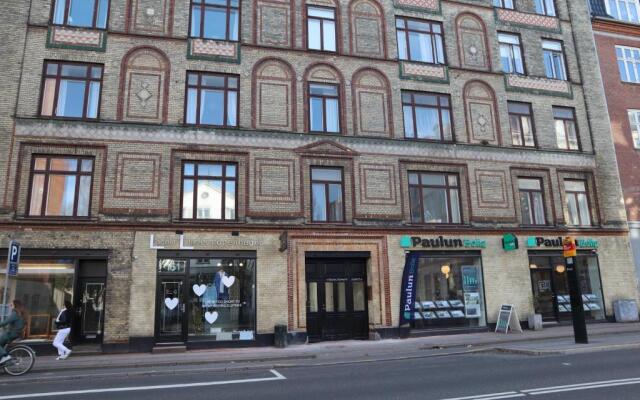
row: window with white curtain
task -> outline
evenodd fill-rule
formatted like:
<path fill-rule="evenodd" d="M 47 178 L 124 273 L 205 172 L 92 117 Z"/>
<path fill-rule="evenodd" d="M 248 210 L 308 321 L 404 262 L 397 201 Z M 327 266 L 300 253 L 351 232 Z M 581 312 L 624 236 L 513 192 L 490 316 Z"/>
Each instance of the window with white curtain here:
<path fill-rule="evenodd" d="M 500 46 L 500 55 L 503 72 L 510 74 L 524 74 L 524 64 L 520 40 L 520 36 L 515 34 L 499 33 L 498 38 Z"/>
<path fill-rule="evenodd" d="M 408 60 L 436 64 L 445 64 L 445 56 L 443 40 L 443 29 L 441 23 L 429 21 L 413 19 L 399 16 L 396 20 L 396 26 L 398 49 L 398 56 L 400 60 Z"/>
<path fill-rule="evenodd" d="M 621 80 L 625 82 L 640 83 L 640 49 L 631 47 L 621 46 L 616 46 L 616 54 Z"/>
<path fill-rule="evenodd" d="M 605 4 L 606 6 L 607 13 L 616 19 L 636 23 L 640 23 L 640 5 L 639 0 L 606 0 Z"/>
<path fill-rule="evenodd" d="M 55 3 L 52 16 L 53 24 L 87 28 L 94 28 L 105 29 L 106 27 L 109 10 L 109 0 L 55 0 Z"/>
<path fill-rule="evenodd" d="M 569 219 L 568 221 L 568 225 L 577 226 L 591 226 L 591 214 L 589 208 L 589 204 L 586 181 L 582 180 L 565 180 L 564 183 L 565 189 L 566 205 Z"/>
<path fill-rule="evenodd" d="M 546 77 L 548 78 L 562 80 L 567 80 L 566 68 L 562 42 L 554 40 L 543 40 L 542 42 L 544 61 Z"/>
<path fill-rule="evenodd" d="M 640 110 L 628 110 L 628 114 L 634 148 L 640 149 Z"/>
<path fill-rule="evenodd" d="M 335 52 L 336 50 L 336 32 L 335 9 L 326 7 L 307 7 L 307 25 L 308 49 Z"/>
<path fill-rule="evenodd" d="M 535 7 L 536 13 L 543 15 L 552 16 L 556 16 L 556 11 L 555 9 L 554 0 L 535 0 Z"/>
<path fill-rule="evenodd" d="M 309 83 L 309 126 L 311 132 L 319 132 L 336 133 L 340 132 L 340 106 L 338 90 L 338 86 L 331 84 Z"/>
<path fill-rule="evenodd" d="M 544 200 L 542 188 L 542 181 L 538 178 L 518 178 L 518 185 L 523 225 L 545 225 L 546 221 L 544 204 Z"/>

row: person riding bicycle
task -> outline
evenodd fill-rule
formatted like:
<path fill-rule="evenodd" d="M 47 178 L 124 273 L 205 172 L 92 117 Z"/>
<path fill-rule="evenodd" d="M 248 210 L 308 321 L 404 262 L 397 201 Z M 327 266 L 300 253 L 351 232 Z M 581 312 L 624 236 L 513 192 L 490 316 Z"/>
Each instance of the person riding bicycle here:
<path fill-rule="evenodd" d="M 6 350 L 5 347 L 14 340 L 22 336 L 25 325 L 24 316 L 24 308 L 20 300 L 14 299 L 11 305 L 12 310 L 10 315 L 0 323 L 0 327 L 6 327 L 5 332 L 0 335 L 0 366 L 11 359 L 11 357 Z"/>

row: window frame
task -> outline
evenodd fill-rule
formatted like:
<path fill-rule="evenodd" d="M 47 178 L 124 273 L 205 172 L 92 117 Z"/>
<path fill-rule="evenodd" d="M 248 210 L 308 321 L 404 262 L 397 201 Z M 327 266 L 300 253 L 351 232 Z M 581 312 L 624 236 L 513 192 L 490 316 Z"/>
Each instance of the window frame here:
<path fill-rule="evenodd" d="M 640 84 L 640 47 L 635 47 L 620 45 L 615 45 L 616 57 L 616 61 L 618 66 L 618 70 L 621 76 L 620 77 L 621 82 L 633 84 Z M 625 52 L 627 50 L 631 51 L 632 55 L 637 52 L 638 54 L 638 58 L 627 58 Z M 622 76 L 620 69 L 620 63 L 622 63 L 624 67 L 625 76 Z M 633 70 L 629 69 L 628 63 L 633 64 Z M 619 49 L 622 54 L 622 58 L 617 55 Z M 636 79 L 632 81 L 632 74 Z"/>
<path fill-rule="evenodd" d="M 517 176 L 518 192 L 518 199 L 520 202 L 520 209 L 523 226 L 545 226 L 549 224 L 549 221 L 547 217 L 546 203 L 544 183 L 543 179 L 538 177 L 524 176 Z M 542 209 L 543 215 L 542 215 L 544 222 L 541 224 L 536 223 L 536 215 L 533 199 L 533 194 L 539 193 L 541 196 L 543 208 Z M 521 193 L 526 193 L 528 199 L 530 212 L 529 213 L 529 218 L 532 223 L 530 224 L 524 224 L 524 212 L 520 198 Z M 520 187 L 520 179 L 527 180 L 535 180 L 539 182 L 540 186 L 540 190 L 530 189 L 524 189 Z"/>
<path fill-rule="evenodd" d="M 70 6 L 72 0 L 56 0 L 52 0 L 51 4 L 50 17 L 50 24 L 56 26 L 60 26 L 77 28 L 88 29 L 100 30 L 107 31 L 109 26 L 110 14 L 111 0 L 106 0 L 107 4 L 107 14 L 105 22 L 105 27 L 98 27 L 97 23 L 99 4 L 100 0 L 94 0 L 94 5 L 92 23 L 91 27 L 72 25 L 68 23 Z M 61 24 L 54 22 L 55 18 L 55 12 L 58 1 L 65 1 L 64 22 Z"/>
<path fill-rule="evenodd" d="M 442 22 L 398 15 L 395 18 L 396 42 L 399 31 L 404 33 L 405 40 L 407 59 L 401 59 L 399 52 L 400 46 L 397 42 L 398 50 L 398 60 L 432 65 L 447 65 L 446 43 L 445 42 L 444 27 Z M 434 61 L 432 62 L 411 59 L 411 48 L 409 38 L 409 32 L 418 32 L 424 34 L 428 34 L 430 38 L 430 43 Z M 409 21 L 413 21 L 430 24 L 429 25 L 430 32 L 412 29 L 407 26 Z M 434 36 L 438 36 L 441 38 L 443 61 L 438 63 L 437 56 L 437 44 Z M 397 28 L 397 20 L 404 20 L 405 28 Z M 440 33 L 434 33 L 432 27 L 434 25 L 438 25 L 440 28 Z"/>
<path fill-rule="evenodd" d="M 615 17 L 613 13 L 609 4 L 609 0 L 604 1 L 606 11 L 608 15 L 617 20 L 630 23 L 640 24 L 640 2 L 637 0 L 632 0 L 636 8 L 636 14 L 638 17 L 638 22 L 631 19 L 623 19 L 620 10 L 620 5 L 619 0 L 615 0 L 616 10 L 617 14 L 621 17 Z M 627 7 L 627 15 L 629 15 L 628 10 L 629 12 L 628 6 L 630 3 L 630 1 L 626 0 L 624 2 Z"/>
<path fill-rule="evenodd" d="M 309 168 L 309 174 L 311 207 L 310 216 L 311 222 L 316 223 L 345 223 L 346 221 L 345 186 L 345 177 L 344 168 L 341 166 L 333 166 L 311 165 Z M 319 180 L 313 180 L 313 169 L 339 170 L 341 175 L 340 185 L 341 189 L 342 216 L 342 220 L 330 220 L 329 217 L 330 204 L 329 193 L 329 185 L 338 183 L 337 181 Z M 324 184 L 325 203 L 327 219 L 325 220 L 315 220 L 313 211 L 314 199 L 313 188 L 314 184 Z"/>
<path fill-rule="evenodd" d="M 634 149 L 640 149 L 640 109 L 627 109 L 627 113 L 630 127 L 631 138 L 633 143 Z M 636 133 L 634 137 L 634 127 Z M 632 123 L 632 119 L 634 120 Z"/>
<path fill-rule="evenodd" d="M 538 144 L 537 139 L 536 130 L 533 112 L 533 108 L 531 103 L 516 101 L 507 101 L 507 108 L 509 119 L 510 126 L 511 144 L 513 147 L 524 148 L 538 148 Z M 528 117 L 530 122 L 532 138 L 533 138 L 533 146 L 526 145 L 524 134 L 522 127 L 523 126 L 522 121 L 523 117 Z M 523 144 L 519 145 L 513 143 L 513 127 L 511 121 L 512 116 L 518 117 L 518 122 L 520 129 L 520 138 Z M 526 105 L 529 111 L 529 114 L 523 114 L 519 112 L 511 111 L 509 107 L 510 104 Z"/>
<path fill-rule="evenodd" d="M 212 221 L 221 222 L 238 222 L 239 186 L 239 164 L 236 162 L 199 160 L 182 160 L 181 170 L 180 191 L 180 220 L 198 222 L 208 222 Z M 197 214 L 198 180 L 220 180 L 222 189 L 221 196 L 221 219 L 211 218 L 198 218 Z M 194 183 L 192 217 L 188 218 L 183 216 L 184 204 L 184 187 L 185 179 L 192 179 Z M 225 218 L 226 190 L 226 184 L 229 180 L 235 182 L 234 215 L 234 219 Z M 217 165 L 222 165 L 222 172 L 220 177 L 216 177 L 203 175 L 199 175 L 199 170 L 198 166 L 202 164 Z M 194 175 L 185 175 L 185 168 L 187 164 L 194 164 Z M 235 176 L 232 178 L 226 176 L 227 166 L 235 166 Z"/>
<path fill-rule="evenodd" d="M 94 175 L 96 164 L 96 156 L 84 156 L 61 154 L 33 154 L 30 161 L 29 184 L 26 207 L 26 217 L 34 219 L 78 219 L 87 220 L 91 219 L 92 204 L 93 196 Z M 73 216 L 46 216 L 46 199 L 48 192 L 50 179 L 50 175 L 72 176 L 76 177 L 74 192 Z M 38 215 L 31 215 L 31 203 L 33 195 L 33 183 L 36 174 L 40 174 L 44 175 L 43 191 L 43 196 Z M 87 216 L 77 216 L 80 188 L 80 177 L 87 176 L 91 177 L 89 192 L 89 196 L 87 208 Z M 77 166 L 76 171 L 59 171 L 51 170 L 51 159 L 72 159 L 77 161 Z M 36 159 L 45 158 L 47 163 L 44 171 L 35 171 Z M 91 172 L 82 171 L 82 160 L 92 160 L 92 165 Z"/>
<path fill-rule="evenodd" d="M 451 97 L 449 94 L 433 92 L 424 92 L 412 90 L 401 90 L 401 102 L 403 113 L 403 125 L 404 123 L 404 106 L 411 106 L 413 122 L 413 136 L 407 136 L 406 127 L 404 125 L 404 138 L 406 139 L 437 142 L 455 142 L 455 132 L 453 123 L 452 106 Z M 421 138 L 417 137 L 416 110 L 415 94 L 434 96 L 436 97 L 437 106 L 418 105 L 418 107 L 431 108 L 437 108 L 439 120 L 439 130 L 440 132 L 439 139 Z M 445 109 L 449 111 L 449 124 L 451 128 L 452 141 L 445 140 L 444 135 L 442 110 Z M 403 98 L 405 93 L 411 95 L 411 102 L 406 104 Z M 447 98 L 449 106 L 441 106 L 441 98 Z"/>
<path fill-rule="evenodd" d="M 515 10 L 515 0 L 492 0 L 494 1 L 492 3 L 493 7 L 500 8 L 504 9 Z M 507 1 L 509 1 L 511 3 L 511 7 L 507 7 Z M 500 4 L 495 4 L 498 3 Z"/>
<path fill-rule="evenodd" d="M 565 194 L 565 206 L 569 217 L 569 221 L 567 221 L 569 226 L 584 227 L 588 227 L 593 226 L 593 217 L 591 207 L 591 202 L 589 192 L 589 184 L 587 179 L 580 179 L 566 178 L 562 180 L 564 185 L 563 189 Z M 571 224 L 571 216 L 569 215 L 570 211 L 568 205 L 570 196 L 574 196 L 576 204 L 578 215 L 579 225 L 575 225 Z M 577 195 L 579 194 L 583 194 L 585 195 L 587 211 L 589 216 L 589 224 L 583 224 L 580 204 Z M 584 183 L 585 188 L 584 192 L 581 191 L 567 190 L 566 186 L 566 182 L 580 182 Z"/>
<path fill-rule="evenodd" d="M 304 17 L 305 17 L 306 51 L 335 53 L 338 54 L 340 49 L 339 42 L 339 30 L 337 9 L 334 7 L 312 4 L 306 4 Z M 320 20 L 320 49 L 315 49 L 310 47 L 310 38 L 309 21 L 312 20 Z M 326 50 L 324 43 L 324 21 L 333 21 L 334 25 L 334 38 L 335 50 Z M 318 9 L 331 10 L 335 18 L 331 19 L 322 17 L 312 16 L 309 15 L 309 9 L 314 9 L 312 8 Z"/>
<path fill-rule="evenodd" d="M 407 173 L 409 208 L 409 216 L 411 224 L 428 225 L 464 225 L 463 215 L 461 178 L 459 173 L 455 172 L 408 170 Z M 423 188 L 444 189 L 446 194 L 447 216 L 447 222 L 425 222 L 424 217 L 425 207 L 424 209 Z M 412 212 L 411 195 L 411 187 L 420 189 L 420 221 L 414 221 Z M 451 190 L 453 189 L 457 190 L 458 193 L 459 223 L 452 222 L 452 215 Z M 437 185 L 423 184 L 422 178 L 422 174 L 443 175 L 445 183 L 444 185 Z M 456 176 L 457 185 L 449 185 L 449 176 Z M 418 177 L 418 184 L 412 184 L 410 176 L 415 173 Z"/>
<path fill-rule="evenodd" d="M 561 59 L 564 78 L 553 77 L 547 76 L 546 65 L 545 66 L 545 74 L 546 78 L 551 79 L 563 81 L 570 81 L 569 71 L 567 65 L 567 58 L 566 60 L 564 41 L 555 39 L 546 38 L 542 38 L 543 64 L 544 62 L 544 57 L 546 52 L 550 52 L 554 57 L 558 55 Z M 554 50 L 545 48 L 545 42 L 553 42 L 560 45 L 560 50 Z M 553 68 L 554 75 L 557 75 L 557 71 Z"/>
<path fill-rule="evenodd" d="M 510 53 L 511 67 L 513 67 L 513 72 L 508 72 L 504 71 L 504 65 L 502 65 L 502 73 L 506 74 L 510 74 L 524 76 L 528 75 L 527 70 L 524 47 L 521 35 L 519 33 L 500 31 L 497 32 L 498 46 L 498 52 L 501 60 L 500 52 L 502 45 L 508 45 L 510 49 Z M 522 62 L 522 72 L 517 72 L 516 69 L 515 58 L 513 48 L 516 47 L 520 50 L 520 55 Z M 501 35 L 516 37 L 518 41 L 517 45 L 510 43 L 506 43 L 499 40 Z"/>
<path fill-rule="evenodd" d="M 189 16 L 188 37 L 193 39 L 212 40 L 232 42 L 240 42 L 242 25 L 241 18 L 241 6 L 242 1 L 238 0 L 238 7 L 231 6 L 231 0 L 226 0 L 226 6 L 224 6 L 213 4 L 207 4 L 205 0 L 190 0 L 189 7 Z M 225 38 L 223 39 L 208 38 L 204 37 L 205 15 L 205 9 L 224 9 L 226 18 L 226 27 Z M 238 37 L 235 39 L 230 39 L 230 20 L 231 10 L 237 10 L 238 28 Z M 193 20 L 193 8 L 199 6 L 201 10 L 201 17 L 199 31 L 199 36 L 192 36 Z"/>
<path fill-rule="evenodd" d="M 575 108 L 571 107 L 559 106 L 552 106 L 552 114 L 554 121 L 554 132 L 556 136 L 556 144 L 558 150 L 576 152 L 581 152 L 582 150 L 580 135 Z M 567 148 L 559 148 L 557 141 L 557 136 L 556 123 L 558 120 L 563 121 L 564 132 L 565 138 L 567 144 Z M 568 122 L 572 122 L 574 126 L 576 134 L 576 140 L 578 147 L 577 149 L 572 149 L 570 146 L 570 141 L 569 141 L 567 125 Z M 572 114 L 572 118 L 570 119 L 562 117 L 557 117 L 555 114 L 555 109 L 562 109 L 571 110 Z"/>
<path fill-rule="evenodd" d="M 536 14 L 541 15 L 558 18 L 557 11 L 557 7 L 556 2 L 555 0 L 551 0 L 551 4 L 553 8 L 552 12 L 554 13 L 550 14 L 547 6 L 547 1 L 545 0 L 540 0 L 543 9 L 543 13 L 538 13 L 536 9 Z M 534 8 L 535 6 L 535 1 L 534 3 Z"/>
<path fill-rule="evenodd" d="M 308 133 L 317 133 L 335 135 L 342 135 L 342 115 L 341 86 L 339 83 L 327 83 L 312 81 L 307 81 L 308 105 L 307 119 L 308 123 Z M 311 114 L 312 110 L 311 103 L 312 98 L 321 98 L 323 107 L 323 124 L 324 130 L 320 131 L 314 130 L 312 128 L 312 123 Z M 331 132 L 327 130 L 327 99 L 336 99 L 338 104 L 338 114 L 337 116 L 338 128 L 337 132 Z M 317 85 L 332 86 L 336 88 L 337 96 L 323 95 L 312 95 L 311 90 L 311 85 Z"/>
<path fill-rule="evenodd" d="M 186 70 L 185 88 L 184 111 L 184 124 L 188 126 L 203 127 L 212 127 L 230 129 L 236 129 L 240 127 L 240 75 L 202 71 Z M 201 93 L 203 88 L 208 89 L 221 90 L 224 92 L 223 101 L 224 108 L 223 113 L 223 125 L 207 124 L 203 124 L 200 120 L 201 98 Z M 189 109 L 189 89 L 197 89 L 196 120 L 195 124 L 187 122 Z M 228 125 L 228 96 L 229 92 L 236 92 L 236 125 Z M 202 86 L 202 79 L 203 75 L 220 77 L 224 77 L 224 87 L 206 86 Z M 189 76 L 195 73 L 198 77 L 198 81 L 196 85 L 189 84 Z M 235 78 L 237 81 L 237 88 L 229 88 L 229 78 Z"/>
<path fill-rule="evenodd" d="M 104 64 L 67 61 L 49 60 L 45 59 L 43 65 L 38 112 L 39 117 L 50 119 L 78 120 L 87 121 L 96 121 L 100 120 L 101 105 L 102 99 L 104 73 L 105 68 Z M 59 97 L 60 84 L 63 79 L 76 80 L 82 80 L 85 84 L 84 100 L 83 105 L 82 117 L 57 116 L 57 112 Z M 46 79 L 55 79 L 54 97 L 51 115 L 43 115 L 43 102 L 45 94 Z M 96 113 L 96 117 L 87 117 L 88 112 L 90 85 L 91 82 L 98 82 L 100 86 Z M 86 77 L 82 78 L 76 77 L 62 77 L 62 70 L 64 65 L 84 66 L 87 67 L 87 72 Z M 54 75 L 47 74 L 48 65 L 52 65 L 57 63 L 57 73 Z M 101 68 L 100 78 L 92 78 L 92 70 L 97 67 Z"/>

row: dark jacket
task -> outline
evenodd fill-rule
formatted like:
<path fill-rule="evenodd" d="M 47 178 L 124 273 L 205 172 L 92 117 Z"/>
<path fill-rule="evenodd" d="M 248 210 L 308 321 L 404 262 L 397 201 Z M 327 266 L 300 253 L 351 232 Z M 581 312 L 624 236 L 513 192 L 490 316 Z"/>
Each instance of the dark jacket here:
<path fill-rule="evenodd" d="M 7 333 L 11 336 L 17 337 L 21 337 L 25 326 L 25 322 L 23 318 L 19 316 L 17 312 L 13 310 L 9 317 L 4 320 L 5 321 L 0 322 L 0 327 L 7 327 L 8 331 Z"/>
<path fill-rule="evenodd" d="M 59 330 L 60 329 L 70 328 L 72 323 L 72 314 L 70 310 L 66 309 L 60 314 L 60 315 L 58 319 L 56 321 L 56 326 Z"/>

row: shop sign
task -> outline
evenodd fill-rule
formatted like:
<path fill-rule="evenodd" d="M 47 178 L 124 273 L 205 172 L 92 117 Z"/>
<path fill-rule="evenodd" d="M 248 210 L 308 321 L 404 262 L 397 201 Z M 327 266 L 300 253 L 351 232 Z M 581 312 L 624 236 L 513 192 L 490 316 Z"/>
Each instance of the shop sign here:
<path fill-rule="evenodd" d="M 406 248 L 412 247 L 435 248 L 486 248 L 486 241 L 479 239 L 453 238 L 446 238 L 442 236 L 439 236 L 435 238 L 424 238 L 415 236 L 411 237 L 407 235 L 401 237 L 400 242 L 401 247 Z"/>
<path fill-rule="evenodd" d="M 253 239 L 236 238 L 232 239 L 220 239 L 196 237 L 187 238 L 184 234 L 175 235 L 168 237 L 157 237 L 151 233 L 149 243 L 150 249 L 163 249 L 167 248 L 171 249 L 192 250 L 196 247 L 202 249 L 237 248 L 247 247 L 252 248 L 258 247 L 261 243 L 257 240 Z"/>
<path fill-rule="evenodd" d="M 415 309 L 415 298 L 417 283 L 417 276 L 419 260 L 419 253 L 410 253 L 406 258 L 401 290 L 400 315 L 400 326 L 408 324 L 413 320 Z"/>
<path fill-rule="evenodd" d="M 564 239 L 560 236 L 552 238 L 542 237 L 535 237 L 531 236 L 527 238 L 527 247 L 549 247 L 562 248 L 563 246 Z M 577 248 L 593 248 L 595 249 L 599 247 L 599 241 L 591 238 L 579 238 L 575 240 Z"/>
<path fill-rule="evenodd" d="M 502 241 L 503 249 L 506 251 L 512 251 L 518 249 L 518 241 L 517 237 L 513 234 L 509 233 L 507 233 L 503 235 Z"/>

